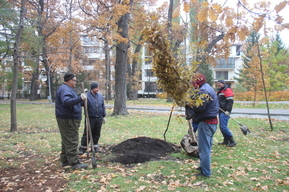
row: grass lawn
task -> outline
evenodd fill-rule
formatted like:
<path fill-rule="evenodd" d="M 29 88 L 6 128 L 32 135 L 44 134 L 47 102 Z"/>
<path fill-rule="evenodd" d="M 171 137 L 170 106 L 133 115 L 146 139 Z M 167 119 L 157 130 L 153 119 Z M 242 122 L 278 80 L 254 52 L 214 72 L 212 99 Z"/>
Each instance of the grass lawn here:
<path fill-rule="evenodd" d="M 231 120 L 229 125 L 238 144 L 232 148 L 228 148 L 216 144 L 222 140 L 219 128 L 214 137 L 214 144 L 212 150 L 212 169 L 213 173 L 210 178 L 196 178 L 193 174 L 198 173 L 194 168 L 198 166 L 199 159 L 187 156 L 184 151 L 172 154 L 170 160 L 153 161 L 130 165 L 123 165 L 119 163 L 107 163 L 110 156 L 101 153 L 97 155 L 97 169 L 92 169 L 90 160 L 84 156 L 80 159 L 89 164 L 89 168 L 85 170 L 73 170 L 62 168 L 59 161 L 60 143 L 60 137 L 55 118 L 53 105 L 39 104 L 17 104 L 18 132 L 14 133 L 9 132 L 10 126 L 10 109 L 9 104 L 0 104 L 0 139 L 1 143 L 0 158 L 0 174 L 5 171 L 7 175 L 1 178 L 0 189 L 5 191 L 21 191 L 21 176 L 19 172 L 10 177 L 11 173 L 16 169 L 22 172 L 22 177 L 27 178 L 26 184 L 30 175 L 35 174 L 32 179 L 40 178 L 37 184 L 30 184 L 32 188 L 37 187 L 43 191 L 54 191 L 52 187 L 61 179 L 65 181 L 58 190 L 63 191 L 171 191 L 281 191 L 289 191 L 289 122 L 279 121 L 273 121 L 274 130 L 270 131 L 269 122 L 264 119 L 235 118 L 250 129 L 251 135 L 244 136 L 240 130 L 238 124 Z M 129 116 L 107 116 L 107 122 L 103 127 L 100 142 L 101 147 L 109 147 L 131 138 L 143 136 L 162 139 L 168 122 L 169 114 L 164 114 L 129 111 Z M 166 136 L 166 141 L 179 145 L 181 139 L 187 132 L 188 126 L 184 118 L 173 115 Z M 79 134 L 83 134 L 83 122 Z M 113 113 L 109 109 L 108 114 Z"/>
<path fill-rule="evenodd" d="M 150 99 L 144 98 L 140 98 L 137 100 L 127 100 L 127 105 L 136 105 L 155 106 L 164 106 L 171 107 L 174 105 L 173 102 L 167 102 L 166 99 L 156 99 L 148 98 Z M 237 101 L 236 100 L 233 107 L 236 108 L 255 108 L 264 109 L 266 108 L 266 104 L 265 103 L 256 101 L 254 105 L 254 103 L 241 103 Z M 289 104 L 274 102 L 276 103 L 269 103 L 269 108 L 272 109 L 289 109 Z M 40 100 L 36 100 L 32 102 L 34 103 L 48 103 L 48 100 L 44 99 Z M 106 104 L 110 104 L 112 105 L 114 104 L 114 100 L 108 100 L 110 101 L 105 101 Z M 31 102 L 28 100 L 19 100 L 22 102 Z"/>

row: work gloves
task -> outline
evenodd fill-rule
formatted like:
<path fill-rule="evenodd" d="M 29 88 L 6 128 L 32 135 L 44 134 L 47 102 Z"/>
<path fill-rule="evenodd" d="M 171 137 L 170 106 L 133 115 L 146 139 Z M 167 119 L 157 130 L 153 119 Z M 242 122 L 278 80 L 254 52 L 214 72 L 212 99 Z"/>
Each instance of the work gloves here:
<path fill-rule="evenodd" d="M 86 93 L 81 93 L 80 97 L 81 97 L 82 100 L 86 100 L 87 98 L 87 97 Z"/>
<path fill-rule="evenodd" d="M 103 117 L 103 124 L 107 123 L 106 122 L 106 117 Z"/>
<path fill-rule="evenodd" d="M 226 111 L 225 110 L 225 115 L 228 116 L 230 116 L 230 112 Z"/>

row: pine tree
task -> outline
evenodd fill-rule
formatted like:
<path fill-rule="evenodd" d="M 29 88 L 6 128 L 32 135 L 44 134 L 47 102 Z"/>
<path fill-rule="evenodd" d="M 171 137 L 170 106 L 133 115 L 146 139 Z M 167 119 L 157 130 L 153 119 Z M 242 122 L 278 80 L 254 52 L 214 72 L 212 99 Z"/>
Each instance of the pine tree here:
<path fill-rule="evenodd" d="M 260 35 L 254 31 L 250 34 L 250 35 L 246 40 L 246 44 L 247 46 L 242 57 L 243 64 L 243 68 L 241 68 L 237 74 L 239 75 L 239 77 L 235 77 L 236 80 L 248 90 L 256 90 L 256 86 L 258 79 L 256 76 L 252 76 L 252 71 L 254 70 L 252 64 L 252 60 L 254 51 L 254 47 L 259 40 L 260 39 Z"/>

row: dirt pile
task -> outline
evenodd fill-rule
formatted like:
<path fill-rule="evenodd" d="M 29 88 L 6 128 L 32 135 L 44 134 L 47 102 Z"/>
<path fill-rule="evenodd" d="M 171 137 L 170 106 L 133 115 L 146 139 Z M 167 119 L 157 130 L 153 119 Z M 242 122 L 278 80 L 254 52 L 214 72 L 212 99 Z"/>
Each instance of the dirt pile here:
<path fill-rule="evenodd" d="M 165 141 L 163 140 L 146 137 L 137 137 L 139 138 L 134 138 L 124 141 L 117 145 L 110 147 L 110 151 L 116 155 L 116 157 L 111 161 L 116 162 L 118 162 L 124 164 L 130 164 L 141 163 L 149 161 L 161 159 L 165 157 L 169 154 L 171 153 L 175 153 L 180 151 L 180 147 L 173 144 Z"/>

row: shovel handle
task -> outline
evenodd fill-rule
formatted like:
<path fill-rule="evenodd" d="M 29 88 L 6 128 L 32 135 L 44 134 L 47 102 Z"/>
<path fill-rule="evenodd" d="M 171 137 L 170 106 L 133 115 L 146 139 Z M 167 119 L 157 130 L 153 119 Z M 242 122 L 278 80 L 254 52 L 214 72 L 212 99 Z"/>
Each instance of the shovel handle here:
<path fill-rule="evenodd" d="M 232 117 L 233 116 L 228 115 L 228 116 L 241 126 L 244 126 L 242 124 Z M 224 114 L 225 112 L 223 109 L 219 108 Z"/>

